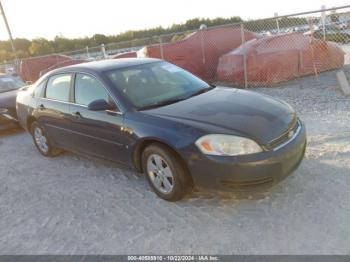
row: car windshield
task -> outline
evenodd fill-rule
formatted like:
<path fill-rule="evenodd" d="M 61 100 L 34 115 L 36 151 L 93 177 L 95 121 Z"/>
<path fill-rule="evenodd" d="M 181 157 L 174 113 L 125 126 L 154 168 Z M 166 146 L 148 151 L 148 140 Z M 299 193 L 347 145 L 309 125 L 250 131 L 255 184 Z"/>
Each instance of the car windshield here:
<path fill-rule="evenodd" d="M 137 109 L 142 110 L 177 102 L 188 98 L 194 95 L 202 93 L 212 88 L 207 83 L 188 72 L 172 64 L 165 62 L 155 62 L 104 72 L 113 84 Z"/>
<path fill-rule="evenodd" d="M 10 76 L 1 76 L 0 79 L 0 93 L 9 91 L 21 88 L 21 87 L 25 86 L 25 83 L 23 81 L 16 77 Z"/>

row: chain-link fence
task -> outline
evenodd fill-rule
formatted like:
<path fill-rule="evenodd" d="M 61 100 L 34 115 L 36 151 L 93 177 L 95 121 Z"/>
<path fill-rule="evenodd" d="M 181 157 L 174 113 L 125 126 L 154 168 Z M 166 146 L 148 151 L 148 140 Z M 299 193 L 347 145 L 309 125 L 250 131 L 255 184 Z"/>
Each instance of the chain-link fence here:
<path fill-rule="evenodd" d="M 338 69 L 349 63 L 348 59 L 350 36 L 350 8 L 346 7 L 320 10 L 315 12 L 306 12 L 302 14 L 290 15 L 255 21 L 250 21 L 242 24 L 242 28 L 256 34 L 257 38 L 249 41 L 245 41 L 238 49 L 220 58 L 221 63 L 218 68 L 217 77 L 221 80 L 226 80 L 237 84 L 241 86 L 258 86 L 265 85 L 270 86 L 285 81 L 308 75 L 317 75 L 325 71 Z M 239 69 L 242 68 L 245 73 L 242 75 Z M 237 62 L 242 56 L 243 62 Z"/>
<path fill-rule="evenodd" d="M 149 46 L 142 51 L 141 55 L 152 57 L 159 57 L 174 63 L 209 81 L 216 82 L 224 82 L 228 84 L 242 87 L 259 86 L 271 86 L 286 81 L 309 75 L 317 75 L 323 72 L 341 68 L 349 63 L 350 21 L 350 8 L 347 6 L 283 16 L 276 16 L 272 18 L 248 21 L 242 23 L 208 28 L 204 28 L 186 36 L 182 33 L 173 35 L 172 39 L 178 40 L 186 37 L 181 41 L 162 41 L 162 45 L 157 48 L 157 45 Z"/>
<path fill-rule="evenodd" d="M 115 59 L 125 57 L 150 57 L 164 59 L 186 69 L 196 75 L 210 82 L 223 82 L 240 87 L 261 86 L 271 86 L 275 84 L 308 75 L 317 75 L 325 71 L 338 69 L 350 63 L 350 5 L 336 8 L 327 9 L 282 16 L 275 15 L 271 18 L 247 21 L 240 23 L 207 28 L 204 24 L 197 30 L 183 32 L 103 45 L 96 47 L 88 47 L 84 49 L 41 57 L 23 59 L 17 66 L 17 70 L 26 81 L 34 81 L 42 74 L 53 69 L 64 66 L 88 61 L 104 59 Z M 2 65 L 2 69 L 12 67 L 8 64 Z"/>

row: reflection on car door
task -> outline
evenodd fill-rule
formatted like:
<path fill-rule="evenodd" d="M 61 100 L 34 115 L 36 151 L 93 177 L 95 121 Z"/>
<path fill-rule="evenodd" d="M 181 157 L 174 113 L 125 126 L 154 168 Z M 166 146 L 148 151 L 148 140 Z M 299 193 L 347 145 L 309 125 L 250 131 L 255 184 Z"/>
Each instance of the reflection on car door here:
<path fill-rule="evenodd" d="M 72 145 L 72 138 L 70 130 L 70 111 L 69 109 L 70 93 L 72 78 L 72 74 L 61 74 L 50 77 L 47 83 L 45 93 L 42 97 L 37 97 L 37 112 L 36 114 L 37 120 L 57 146 L 70 149 Z"/>
<path fill-rule="evenodd" d="M 72 128 L 75 138 L 75 144 L 78 151 L 122 163 L 126 163 L 127 159 L 126 146 L 127 142 L 127 138 L 121 130 L 123 123 L 123 117 L 121 113 L 119 113 L 117 107 L 113 110 L 103 111 L 92 111 L 88 110 L 88 106 L 91 102 L 99 99 L 103 99 L 110 103 L 115 104 L 102 83 L 93 76 L 85 74 L 77 73 L 75 78 L 74 93 L 74 99 L 75 103 L 70 106 L 71 119 L 72 123 Z"/>

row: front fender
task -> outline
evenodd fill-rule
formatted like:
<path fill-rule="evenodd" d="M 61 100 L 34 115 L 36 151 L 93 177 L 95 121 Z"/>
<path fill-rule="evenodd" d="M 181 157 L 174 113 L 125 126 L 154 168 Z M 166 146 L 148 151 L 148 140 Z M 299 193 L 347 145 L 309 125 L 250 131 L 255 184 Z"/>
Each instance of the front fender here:
<path fill-rule="evenodd" d="M 157 142 L 167 146 L 183 158 L 182 151 L 191 144 L 201 135 L 200 131 L 194 128 L 172 120 L 164 119 L 154 116 L 137 112 L 139 113 L 126 114 L 125 119 L 125 126 L 133 130 L 128 148 L 129 150 L 130 161 L 139 171 L 140 163 L 140 156 L 143 150 L 148 144 Z"/>

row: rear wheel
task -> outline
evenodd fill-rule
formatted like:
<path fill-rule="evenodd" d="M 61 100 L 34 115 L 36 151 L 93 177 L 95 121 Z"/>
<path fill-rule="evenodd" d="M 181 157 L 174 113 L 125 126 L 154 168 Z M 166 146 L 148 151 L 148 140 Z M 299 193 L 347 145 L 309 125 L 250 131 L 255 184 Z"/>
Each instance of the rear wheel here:
<path fill-rule="evenodd" d="M 145 149 L 142 155 L 142 165 L 148 181 L 154 192 L 160 197 L 168 201 L 176 201 L 183 198 L 192 191 L 193 185 L 192 180 L 186 169 L 177 156 L 172 151 L 165 147 L 160 145 L 151 145 Z"/>
<path fill-rule="evenodd" d="M 37 122 L 33 122 L 31 126 L 31 133 L 35 144 L 37 148 L 41 154 L 47 157 L 52 157 L 57 155 L 61 153 L 62 151 L 53 146 L 51 141 L 44 130 L 43 129 Z"/>

